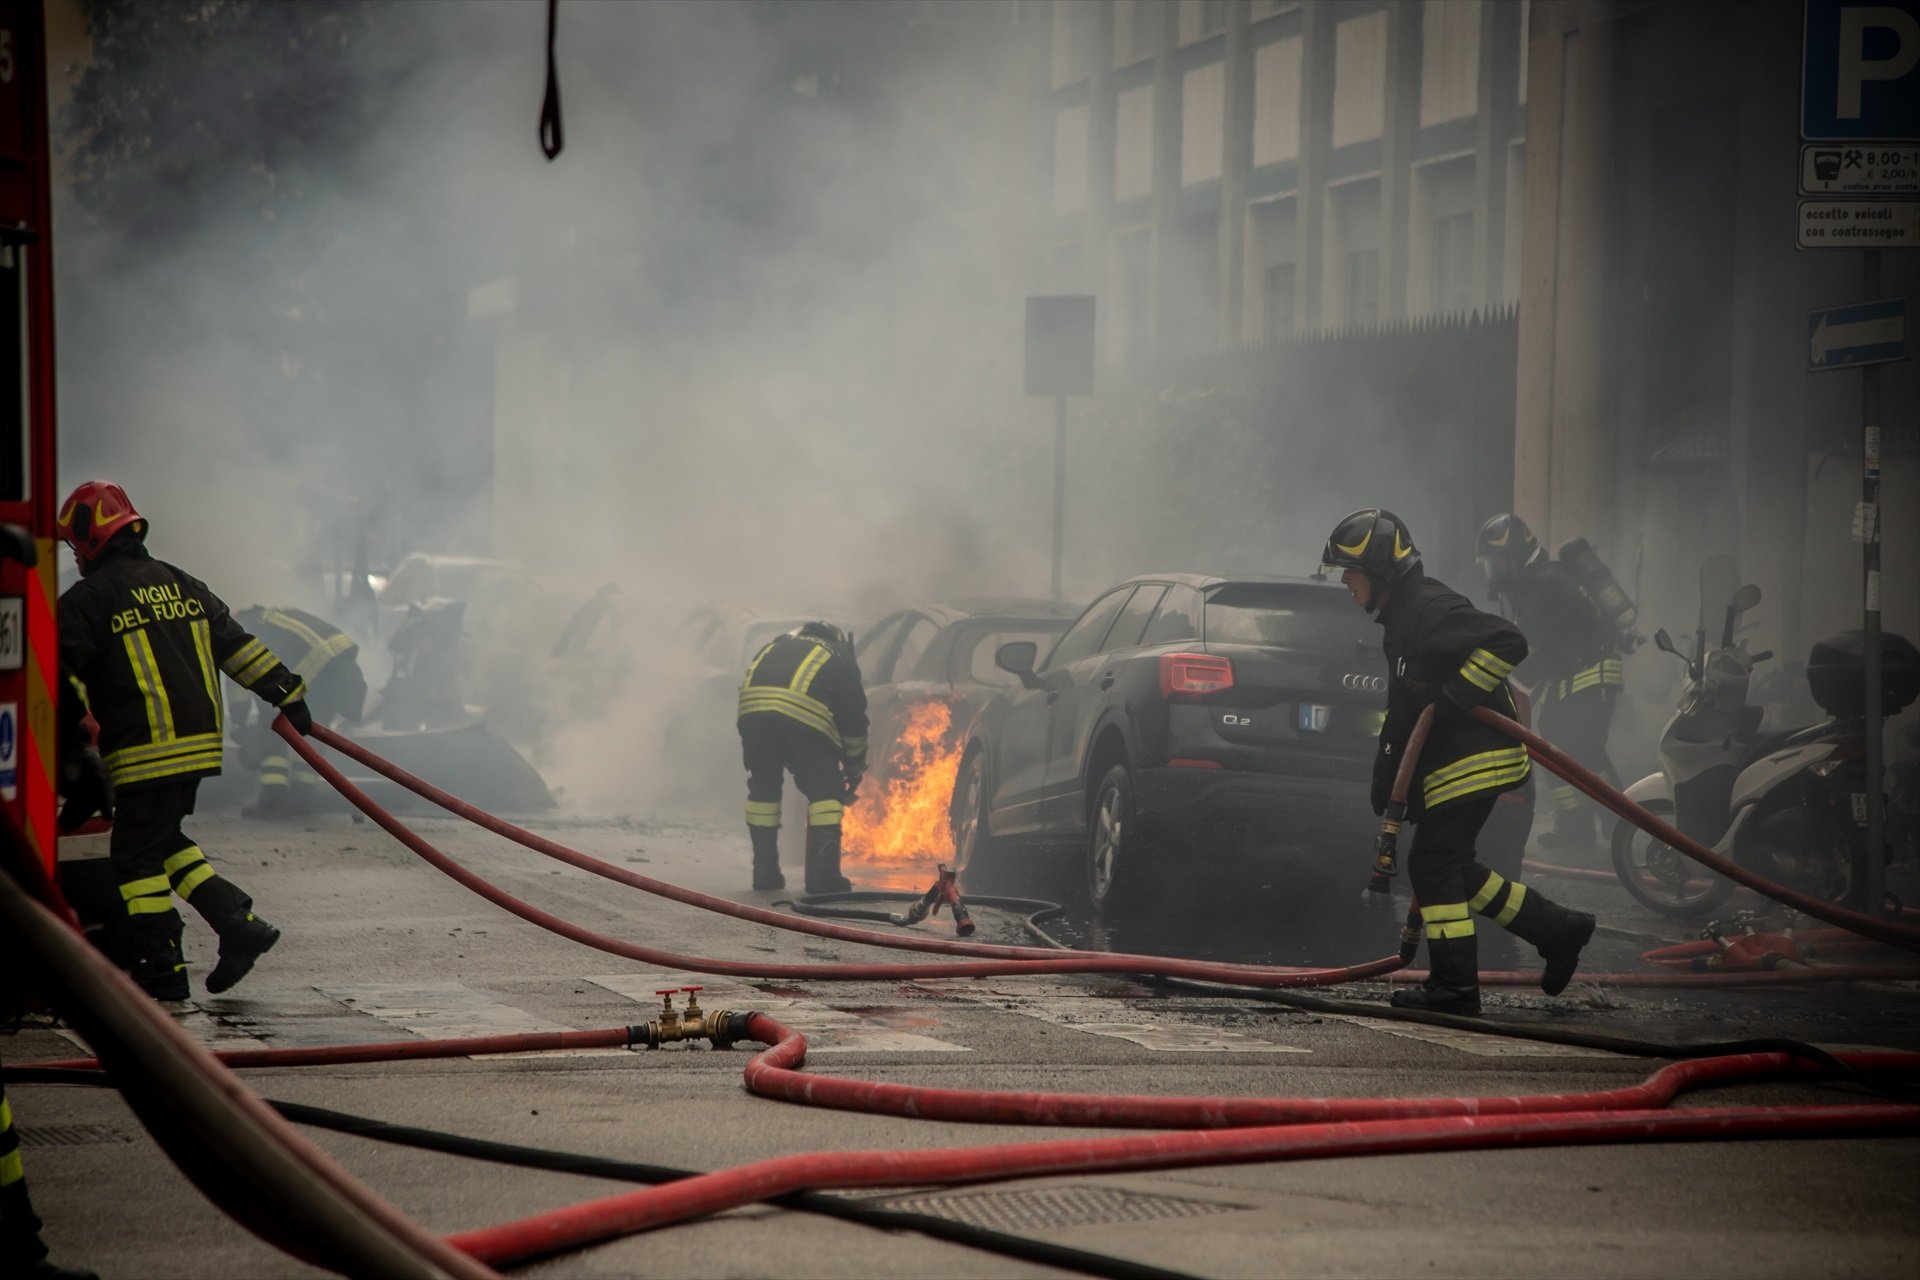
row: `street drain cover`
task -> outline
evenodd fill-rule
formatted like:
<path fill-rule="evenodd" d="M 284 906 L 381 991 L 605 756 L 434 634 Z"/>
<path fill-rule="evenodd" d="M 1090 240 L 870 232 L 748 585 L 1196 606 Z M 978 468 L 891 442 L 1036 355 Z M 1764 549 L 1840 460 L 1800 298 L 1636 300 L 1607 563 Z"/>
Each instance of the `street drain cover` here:
<path fill-rule="evenodd" d="M 108 1126 L 87 1124 L 22 1125 L 15 1126 L 20 1142 L 27 1146 L 116 1144 L 132 1141 L 128 1136 Z"/>
<path fill-rule="evenodd" d="M 1140 1193 L 1099 1186 L 1068 1186 L 1050 1188 L 903 1196 L 884 1201 L 889 1208 L 934 1215 L 980 1227 L 1017 1233 L 1052 1228 L 1179 1218 L 1243 1210 L 1249 1206 Z"/>

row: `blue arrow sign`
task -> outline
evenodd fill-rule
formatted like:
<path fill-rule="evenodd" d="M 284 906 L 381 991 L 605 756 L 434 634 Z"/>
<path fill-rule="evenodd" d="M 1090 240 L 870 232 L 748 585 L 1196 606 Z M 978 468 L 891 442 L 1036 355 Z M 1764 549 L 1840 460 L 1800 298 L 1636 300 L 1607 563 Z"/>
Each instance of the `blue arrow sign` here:
<path fill-rule="evenodd" d="M 1898 298 L 1809 312 L 1809 371 L 1819 371 L 1906 359 L 1905 323 L 1906 299 Z"/>

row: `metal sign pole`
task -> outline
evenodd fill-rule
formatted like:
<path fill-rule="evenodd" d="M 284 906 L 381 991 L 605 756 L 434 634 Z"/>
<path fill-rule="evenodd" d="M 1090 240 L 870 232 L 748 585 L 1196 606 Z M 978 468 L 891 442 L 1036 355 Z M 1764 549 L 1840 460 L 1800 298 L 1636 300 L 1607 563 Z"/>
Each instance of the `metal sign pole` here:
<path fill-rule="evenodd" d="M 1053 603 L 1057 606 L 1063 604 L 1063 560 L 1066 442 L 1066 396 L 1056 394 L 1054 503 L 1051 589 Z"/>
<path fill-rule="evenodd" d="M 1864 689 L 1867 831 L 1863 910 L 1874 915 L 1884 910 L 1884 816 L 1881 611 L 1880 491 L 1880 367 L 1876 362 L 1862 368 L 1863 452 L 1863 490 L 1862 494 L 1865 658 Z M 1877 301 L 1880 291 L 1880 251 L 1863 252 L 1863 301 Z"/>

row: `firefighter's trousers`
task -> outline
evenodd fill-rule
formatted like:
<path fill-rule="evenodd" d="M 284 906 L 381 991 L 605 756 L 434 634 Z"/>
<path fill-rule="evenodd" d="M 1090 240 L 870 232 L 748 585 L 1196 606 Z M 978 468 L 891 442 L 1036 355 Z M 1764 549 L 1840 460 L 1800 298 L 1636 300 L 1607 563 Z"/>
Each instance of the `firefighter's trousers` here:
<path fill-rule="evenodd" d="M 1475 843 L 1498 798 L 1489 796 L 1450 803 L 1417 821 L 1408 861 L 1409 882 L 1419 904 L 1429 956 L 1430 983 L 1463 990 L 1478 987 L 1478 952 L 1474 914 L 1482 915 L 1544 953 L 1571 927 L 1571 913 L 1528 885 L 1488 869 L 1476 858 Z"/>
<path fill-rule="evenodd" d="M 806 851 L 806 880 L 808 893 L 843 891 L 849 886 L 840 873 L 840 831 L 845 791 L 839 750 L 829 739 L 795 720 L 776 713 L 755 713 L 738 720 L 747 780 L 746 819 L 755 852 L 756 880 L 767 880 L 768 863 L 777 879 L 777 834 L 781 821 L 781 800 L 786 772 L 808 801 L 808 831 Z"/>
<path fill-rule="evenodd" d="M 1539 703 L 1539 733 L 1555 745 L 1607 781 L 1617 785 L 1618 780 L 1606 750 L 1619 686 L 1600 684 L 1561 696 L 1558 689 L 1549 690 Z M 1598 812 L 1586 802 L 1580 790 L 1556 776 L 1548 789 L 1556 832 L 1579 832 L 1583 843 L 1591 837 Z"/>
<path fill-rule="evenodd" d="M 270 726 L 277 713 L 267 708 L 266 717 L 255 729 L 261 736 L 263 753 L 257 771 L 258 793 L 251 816 L 297 815 L 313 811 L 324 797 L 323 781 Z M 363 716 L 367 688 L 357 663 L 338 659 L 324 669 L 305 696 L 314 724 L 331 726 L 339 716 L 356 723 Z"/>
<path fill-rule="evenodd" d="M 217 933 L 224 935 L 252 909 L 249 896 L 215 872 L 196 843 L 182 832 L 181 824 L 194 810 L 199 779 L 188 779 L 117 791 L 109 850 L 113 871 L 127 913 L 124 954 L 132 958 L 135 974 L 145 982 L 165 972 L 185 973 L 179 945 L 183 922 L 172 902 L 175 894 L 190 903 Z"/>
<path fill-rule="evenodd" d="M 14 1127 L 4 1088 L 0 1086 L 0 1269 L 10 1274 L 13 1266 L 26 1267 L 45 1257 L 47 1251 L 40 1238 L 41 1223 L 33 1208 L 25 1179 L 18 1134 Z"/>

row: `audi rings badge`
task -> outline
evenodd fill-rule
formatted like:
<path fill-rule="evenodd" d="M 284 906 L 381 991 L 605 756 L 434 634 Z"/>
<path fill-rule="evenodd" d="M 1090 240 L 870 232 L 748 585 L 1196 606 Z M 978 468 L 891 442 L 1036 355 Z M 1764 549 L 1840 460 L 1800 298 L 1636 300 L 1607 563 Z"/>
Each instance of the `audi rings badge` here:
<path fill-rule="evenodd" d="M 1374 676 L 1350 673 L 1343 676 L 1342 684 L 1345 689 L 1367 692 L 1386 692 L 1387 680 L 1385 676 Z"/>

